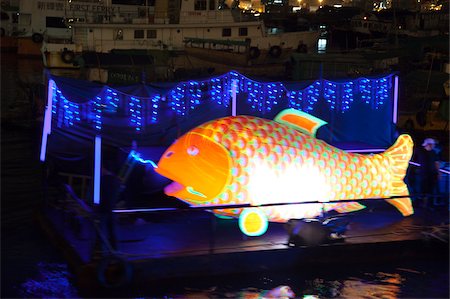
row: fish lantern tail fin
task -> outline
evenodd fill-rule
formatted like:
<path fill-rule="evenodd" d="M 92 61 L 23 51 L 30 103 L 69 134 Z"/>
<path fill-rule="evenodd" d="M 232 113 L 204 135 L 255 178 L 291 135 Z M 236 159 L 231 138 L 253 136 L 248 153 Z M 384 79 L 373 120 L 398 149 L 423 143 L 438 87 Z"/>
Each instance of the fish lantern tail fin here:
<path fill-rule="evenodd" d="M 413 141 L 410 135 L 402 134 L 391 147 L 381 154 L 384 158 L 389 160 L 389 167 L 392 177 L 390 185 L 390 193 L 393 197 L 398 196 L 402 198 L 387 199 L 386 201 L 393 205 L 400 211 L 403 216 L 408 216 L 413 214 L 414 212 L 410 198 L 408 189 L 406 184 L 404 181 L 408 166 L 413 153 Z"/>

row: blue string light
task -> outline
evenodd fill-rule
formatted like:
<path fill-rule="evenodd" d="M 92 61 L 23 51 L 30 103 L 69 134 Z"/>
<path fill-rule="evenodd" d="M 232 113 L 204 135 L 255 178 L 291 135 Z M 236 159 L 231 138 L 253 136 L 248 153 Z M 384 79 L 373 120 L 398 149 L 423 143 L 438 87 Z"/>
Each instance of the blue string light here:
<path fill-rule="evenodd" d="M 129 107 L 130 119 L 130 125 L 135 128 L 136 132 L 140 132 L 142 128 L 142 109 L 141 100 L 138 98 L 134 97 L 130 97 Z"/>
<path fill-rule="evenodd" d="M 361 94 L 361 100 L 367 104 L 371 104 L 372 96 L 372 85 L 370 80 L 365 78 L 361 78 L 359 82 L 359 90 Z"/>
<path fill-rule="evenodd" d="M 383 78 L 375 80 L 374 81 L 374 87 L 375 100 L 373 104 L 375 108 L 375 109 L 379 109 L 384 103 L 388 101 L 390 88 L 390 80 L 387 80 L 387 78 Z"/>
<path fill-rule="evenodd" d="M 161 96 L 159 95 L 154 95 L 151 100 L 152 104 L 151 102 L 151 123 L 156 123 L 158 120 L 158 113 L 159 103 L 161 100 Z"/>
<path fill-rule="evenodd" d="M 105 97 L 106 101 L 105 102 L 107 111 L 110 112 L 114 113 L 117 112 L 119 105 L 119 100 L 118 93 L 115 91 L 109 88 L 107 88 L 105 92 Z"/>
<path fill-rule="evenodd" d="M 57 113 L 58 99 L 61 95 L 61 91 L 55 86 L 57 85 L 53 85 L 52 90 L 53 90 L 52 95 L 52 113 L 55 114 Z"/>
<path fill-rule="evenodd" d="M 289 107 L 292 108 L 299 110 L 303 110 L 302 104 L 303 102 L 303 92 L 301 91 L 292 91 L 288 93 L 289 103 Z"/>
<path fill-rule="evenodd" d="M 354 83 L 351 81 L 350 81 L 343 84 L 342 83 L 341 102 L 341 112 L 345 112 L 345 111 L 350 109 L 350 106 L 354 99 L 353 94 L 354 96 Z"/>
<path fill-rule="evenodd" d="M 334 110 L 337 109 L 338 104 L 337 101 L 337 93 L 338 91 L 337 84 L 329 81 L 324 81 L 324 92 L 323 96 L 326 101 L 330 104 L 330 109 Z"/>
<path fill-rule="evenodd" d="M 59 126 L 63 125 L 68 126 L 73 126 L 75 121 L 80 122 L 80 105 L 76 103 L 70 101 L 62 94 L 61 90 L 54 85 L 52 88 L 53 92 L 52 101 L 52 105 L 51 109 L 53 114 L 57 115 L 58 123 Z"/>
<path fill-rule="evenodd" d="M 186 111 L 185 94 L 185 83 L 180 83 L 182 84 L 177 85 L 174 89 L 170 91 L 168 98 L 169 102 L 169 106 L 179 115 L 185 115 Z"/>
<path fill-rule="evenodd" d="M 269 113 L 272 110 L 273 106 L 277 105 L 280 101 L 284 95 L 284 91 L 283 87 L 281 83 L 270 83 L 265 85 L 267 90 L 266 94 L 267 96 L 266 105 L 266 109 Z"/>
<path fill-rule="evenodd" d="M 78 104 L 70 102 L 66 99 L 64 99 L 64 101 L 65 115 L 64 113 L 65 122 L 67 125 L 72 126 L 74 123 L 74 121 L 80 121 L 80 114 L 79 109 L 80 111 L 80 107 Z"/>
<path fill-rule="evenodd" d="M 102 129 L 102 99 L 100 96 L 96 96 L 95 99 L 92 104 L 92 108 L 94 116 L 93 115 L 93 120 L 94 128 L 99 131 Z"/>
<path fill-rule="evenodd" d="M 220 105 L 222 105 L 226 107 L 229 107 L 231 98 L 231 92 L 229 91 L 231 87 L 229 86 L 224 78 L 215 78 L 211 80 L 210 87 L 210 93 L 211 101 L 215 102 Z"/>
<path fill-rule="evenodd" d="M 374 109 L 378 109 L 388 101 L 390 96 L 392 93 L 392 87 L 391 76 L 378 79 L 372 79 L 372 80 L 365 78 L 361 78 L 359 82 L 359 90 L 361 94 L 361 98 L 365 103 L 370 105 Z"/>
<path fill-rule="evenodd" d="M 200 83 L 191 81 L 189 83 L 188 93 L 190 110 L 191 109 L 192 111 L 196 106 L 200 104 L 200 100 L 202 96 L 202 93 L 200 89 Z"/>
<path fill-rule="evenodd" d="M 314 110 L 314 106 L 318 100 L 320 95 L 321 82 L 319 81 L 315 81 L 314 83 L 306 88 L 305 91 L 304 95 L 306 99 L 305 104 L 307 105 L 303 108 L 305 112 L 309 112 Z"/>
<path fill-rule="evenodd" d="M 91 101 L 83 104 L 76 103 L 66 98 L 58 87 L 53 86 L 52 112 L 58 121 L 58 126 L 72 126 L 76 122 L 80 122 L 82 118 L 81 114 L 82 110 L 90 112 L 82 116 L 92 120 L 92 124 L 97 131 L 102 129 L 102 123 L 103 111 L 113 114 L 120 113 L 120 107 L 128 107 L 129 124 L 135 128 L 136 132 L 140 132 L 149 124 L 154 124 L 160 121 L 159 116 L 161 102 L 166 101 L 171 109 L 175 111 L 177 115 L 185 116 L 195 109 L 203 101 L 210 101 L 226 107 L 231 106 L 231 84 L 235 79 L 237 83 L 236 93 L 246 93 L 248 103 L 252 110 L 264 114 L 270 112 L 286 98 L 289 107 L 308 112 L 313 111 L 318 101 L 323 99 L 328 104 L 330 109 L 342 112 L 348 111 L 355 99 L 359 99 L 374 109 L 378 109 L 390 101 L 393 92 L 391 79 L 392 75 L 377 79 L 361 78 L 344 82 L 336 82 L 325 80 L 316 80 L 310 85 L 303 89 L 287 91 L 285 86 L 280 82 L 260 82 L 252 80 L 236 72 L 230 72 L 223 75 L 201 81 L 192 80 L 184 82 L 180 82 L 165 94 L 155 93 L 146 98 L 140 98 L 128 95 L 113 88 L 107 87 Z"/>

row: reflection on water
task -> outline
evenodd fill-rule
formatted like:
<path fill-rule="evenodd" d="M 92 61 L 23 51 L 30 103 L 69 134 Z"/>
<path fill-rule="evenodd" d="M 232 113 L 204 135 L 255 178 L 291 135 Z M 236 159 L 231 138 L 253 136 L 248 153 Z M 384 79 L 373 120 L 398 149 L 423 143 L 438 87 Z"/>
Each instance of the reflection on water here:
<path fill-rule="evenodd" d="M 211 277 L 210 281 L 194 282 L 183 281 L 183 285 L 175 285 L 165 290 L 143 290 L 142 296 L 153 296 L 169 298 L 240 298 L 244 299 L 269 298 L 345 298 L 349 299 L 366 298 L 448 298 L 448 272 L 439 270 L 441 266 L 437 263 L 429 264 L 415 263 L 408 268 L 394 267 L 387 265 L 383 265 L 366 269 L 346 269 L 346 267 L 330 269 L 320 269 L 320 272 L 308 273 L 302 273 L 301 269 L 296 271 L 243 274 L 238 274 L 231 277 L 222 277 L 215 280 Z"/>
<path fill-rule="evenodd" d="M 371 280 L 362 280 L 359 278 L 353 278 L 343 281 L 342 287 L 339 291 L 339 297 L 348 298 L 398 298 L 400 293 L 400 289 L 401 283 L 403 279 L 400 274 L 396 273 L 389 273 L 379 272 L 374 275 L 367 273 L 370 279 Z"/>
<path fill-rule="evenodd" d="M 67 268 L 67 265 L 63 263 L 52 263 L 40 262 L 36 265 L 39 270 L 37 277 L 31 277 L 20 285 L 19 294 L 22 298 L 38 297 L 39 298 L 50 298 L 54 297 L 61 298 L 74 298 L 78 297 L 77 291 L 68 278 L 70 275 Z"/>
<path fill-rule="evenodd" d="M 115 293 L 118 298 L 127 296 L 150 298 L 238 298 L 242 299 L 279 298 L 345 298 L 349 299 L 360 298 L 448 298 L 448 274 L 432 271 L 440 266 L 436 264 L 430 264 L 424 265 L 416 264 L 413 266 L 416 270 L 404 268 L 393 268 L 385 265 L 377 268 L 384 268 L 389 271 L 371 269 L 367 270 L 355 269 L 339 274 L 340 269 L 334 269 L 334 273 L 316 274 L 310 275 L 301 272 L 266 273 L 262 276 L 258 273 L 235 275 L 231 277 L 222 277 L 216 280 L 212 278 L 198 282 L 188 281 L 178 282 L 170 287 L 155 289 L 154 285 L 151 289 L 129 290 L 124 293 Z M 29 276 L 19 287 L 18 295 L 23 298 L 30 298 L 34 297 L 45 298 L 53 297 L 62 298 L 72 298 L 77 297 L 77 291 L 71 283 L 70 276 L 65 263 L 52 263 L 38 262 L 39 273 L 33 276 Z"/>

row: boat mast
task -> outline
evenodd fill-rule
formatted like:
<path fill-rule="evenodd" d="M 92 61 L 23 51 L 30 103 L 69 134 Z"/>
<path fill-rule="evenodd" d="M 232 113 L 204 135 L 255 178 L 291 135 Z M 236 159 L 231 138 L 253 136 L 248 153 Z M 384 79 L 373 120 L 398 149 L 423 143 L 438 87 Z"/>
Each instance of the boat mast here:
<path fill-rule="evenodd" d="M 397 49 L 399 45 L 398 34 L 398 25 L 396 13 L 396 1 L 398 5 L 398 0 L 392 0 L 393 19 L 394 31 L 394 44 Z"/>
<path fill-rule="evenodd" d="M 146 16 L 146 23 L 149 24 L 149 11 L 148 0 L 146 0 L 145 4 Z"/>

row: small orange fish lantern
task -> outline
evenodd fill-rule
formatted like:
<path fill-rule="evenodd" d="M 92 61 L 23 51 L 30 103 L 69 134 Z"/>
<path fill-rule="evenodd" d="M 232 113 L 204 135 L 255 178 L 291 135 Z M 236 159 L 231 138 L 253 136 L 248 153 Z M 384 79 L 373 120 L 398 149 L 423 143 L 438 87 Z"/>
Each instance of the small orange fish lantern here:
<path fill-rule="evenodd" d="M 242 232 L 250 236 L 257 236 L 265 233 L 269 222 L 286 222 L 290 219 L 311 218 L 319 216 L 325 211 L 335 210 L 341 213 L 360 210 L 366 207 L 358 202 L 329 202 L 341 200 L 399 196 L 386 200 L 393 205 L 405 216 L 414 214 L 407 187 L 403 180 L 412 154 L 413 142 L 409 135 L 400 135 L 395 144 L 381 154 L 367 155 L 346 152 L 334 147 L 315 137 L 316 130 L 326 122 L 303 112 L 292 109 L 288 109 L 281 112 L 274 120 L 270 120 L 251 116 L 230 116 L 210 121 L 191 130 L 177 140 L 166 150 L 158 164 L 157 172 L 174 181 L 165 188 L 165 193 L 193 205 L 209 206 L 241 204 L 248 204 L 254 206 L 249 208 L 227 208 L 213 210 L 218 215 L 238 217 Z M 291 203 L 295 204 L 275 206 L 260 206 L 271 203 Z M 316 201 L 317 203 L 300 204 L 307 201 Z"/>

